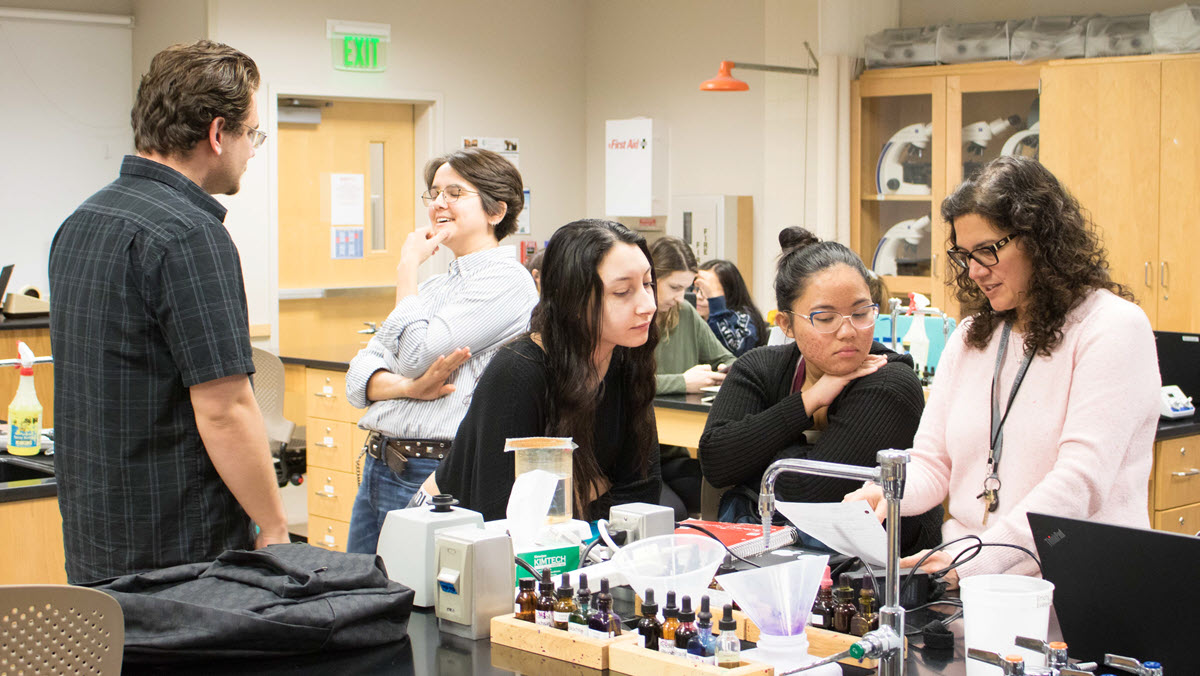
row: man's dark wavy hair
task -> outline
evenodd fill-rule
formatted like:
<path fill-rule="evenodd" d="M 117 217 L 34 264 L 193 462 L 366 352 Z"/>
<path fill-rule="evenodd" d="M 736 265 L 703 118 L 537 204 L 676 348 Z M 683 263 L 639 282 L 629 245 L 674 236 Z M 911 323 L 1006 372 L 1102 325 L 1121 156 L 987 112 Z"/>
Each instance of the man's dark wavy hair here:
<path fill-rule="evenodd" d="M 1027 351 L 1048 356 L 1062 339 L 1062 329 L 1068 314 L 1094 289 L 1106 289 L 1127 299 L 1134 300 L 1128 289 L 1112 280 L 1105 251 L 1090 219 L 1078 202 L 1044 166 L 1029 158 L 1004 156 L 991 161 L 974 177 L 963 182 L 941 204 L 941 217 L 949 224 L 950 245 L 957 246 L 954 222 L 963 215 L 974 214 L 984 218 L 1005 235 L 1019 235 L 1015 242 L 1029 257 L 1034 273 L 1029 281 L 1029 299 L 1024 338 Z M 967 345 L 977 349 L 984 349 L 997 325 L 1016 316 L 1015 309 L 996 313 L 977 284 L 969 278 L 969 270 L 959 268 L 953 279 L 956 297 L 962 305 L 963 313 L 973 317 L 966 336 Z"/>
<path fill-rule="evenodd" d="M 141 79 L 131 117 L 136 148 L 140 152 L 154 152 L 169 156 L 187 156 L 197 144 L 208 136 L 208 129 L 214 119 L 220 117 L 226 120 L 228 133 L 237 133 L 245 123 L 254 95 L 260 85 L 260 75 L 254 61 L 242 52 L 223 44 L 201 39 L 195 43 L 174 45 L 160 52 L 153 58 L 149 70 Z"/>

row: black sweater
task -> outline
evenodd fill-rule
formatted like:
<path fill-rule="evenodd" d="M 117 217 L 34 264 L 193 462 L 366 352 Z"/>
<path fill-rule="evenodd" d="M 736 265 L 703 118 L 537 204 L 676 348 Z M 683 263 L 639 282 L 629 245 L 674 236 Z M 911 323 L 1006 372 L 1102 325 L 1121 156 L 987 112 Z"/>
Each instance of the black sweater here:
<path fill-rule="evenodd" d="M 864 466 L 875 466 L 878 449 L 910 449 L 925 403 L 911 357 L 897 354 L 874 342 L 870 353 L 887 355 L 888 363 L 876 372 L 849 383 L 827 409 L 828 423 L 816 443 L 809 443 L 803 433 L 813 427 L 800 393 L 790 393 L 800 354 L 796 344 L 762 347 L 749 351 L 734 363 L 713 404 L 698 449 L 704 477 L 716 487 L 742 485 L 757 493 L 766 467 L 781 458 L 801 458 Z M 837 502 L 862 484 L 856 481 L 788 473 L 775 482 L 777 498 L 788 501 Z M 902 527 L 902 549 L 907 554 L 937 545 L 941 540 L 942 507 L 937 507 L 921 515 L 905 518 Z"/>
<path fill-rule="evenodd" d="M 485 520 L 504 518 L 515 475 L 514 454 L 504 452 L 505 439 L 548 435 L 550 422 L 549 379 L 553 376 L 548 370 L 544 351 L 527 336 L 522 336 L 501 348 L 486 368 L 474 390 L 469 408 L 459 427 L 452 449 L 437 471 L 436 480 L 439 490 L 457 498 L 462 506 L 482 513 Z M 634 447 L 633 426 L 630 418 L 628 395 L 623 380 L 623 367 L 615 358 L 604 379 L 596 412 L 595 437 L 592 447 L 599 467 L 611 484 L 610 490 L 586 507 L 587 514 L 573 516 L 583 519 L 607 518 L 611 505 L 638 502 L 657 504 L 661 488 L 658 443 L 653 442 L 647 475 L 643 476 L 635 467 L 630 452 Z"/>

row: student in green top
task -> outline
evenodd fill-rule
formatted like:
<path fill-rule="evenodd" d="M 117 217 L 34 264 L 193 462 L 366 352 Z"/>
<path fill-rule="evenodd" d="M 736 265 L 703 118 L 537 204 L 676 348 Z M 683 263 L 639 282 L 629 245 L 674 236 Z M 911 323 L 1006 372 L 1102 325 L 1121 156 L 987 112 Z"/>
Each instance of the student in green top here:
<path fill-rule="evenodd" d="M 691 304 L 683 301 L 684 292 L 694 283 L 698 268 L 695 257 L 687 243 L 678 238 L 669 236 L 656 240 L 651 247 L 654 267 L 659 281 L 657 294 L 658 310 L 656 321 L 661 338 L 655 353 L 657 365 L 657 394 L 699 393 L 702 387 L 718 385 L 723 381 L 727 368 L 736 359 L 722 344 Z"/>
<path fill-rule="evenodd" d="M 720 385 L 728 367 L 736 359 L 723 345 L 690 303 L 683 300 L 684 293 L 694 282 L 698 268 L 696 259 L 688 244 L 679 238 L 667 236 L 655 241 L 650 248 L 658 284 L 657 291 L 658 312 L 655 319 L 660 339 L 655 351 L 657 367 L 657 394 L 698 393 L 702 387 Z M 677 519 L 685 519 L 689 513 L 699 513 L 702 476 L 699 463 L 682 447 L 661 446 L 663 493 L 660 503 L 674 508 Z"/>

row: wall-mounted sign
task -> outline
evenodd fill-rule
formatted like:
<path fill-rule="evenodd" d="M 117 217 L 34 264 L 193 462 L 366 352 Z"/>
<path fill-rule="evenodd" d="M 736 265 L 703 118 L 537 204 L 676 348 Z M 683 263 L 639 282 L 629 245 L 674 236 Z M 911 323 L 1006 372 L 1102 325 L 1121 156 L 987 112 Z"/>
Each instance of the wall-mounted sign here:
<path fill-rule="evenodd" d="M 390 24 L 382 24 L 352 21 L 335 20 L 329 19 L 327 23 L 327 36 L 330 41 L 333 67 L 338 70 L 364 72 L 382 72 L 386 70 L 388 46 L 390 42 Z"/>

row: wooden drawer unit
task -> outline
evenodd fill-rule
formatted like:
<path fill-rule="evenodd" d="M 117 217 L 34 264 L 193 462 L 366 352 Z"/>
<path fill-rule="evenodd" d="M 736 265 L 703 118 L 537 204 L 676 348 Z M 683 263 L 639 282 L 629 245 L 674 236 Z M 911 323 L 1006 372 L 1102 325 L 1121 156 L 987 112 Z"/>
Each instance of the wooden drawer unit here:
<path fill-rule="evenodd" d="M 339 521 L 317 516 L 310 516 L 308 527 L 308 544 L 325 548 L 334 551 L 345 552 L 347 547 L 349 524 L 344 521 Z"/>
<path fill-rule="evenodd" d="M 346 399 L 345 372 L 308 368 L 306 373 L 307 391 L 307 416 L 331 420 L 353 422 L 360 418 L 364 411 L 354 408 Z"/>
<path fill-rule="evenodd" d="M 1154 522 L 1154 529 L 1190 535 L 1195 535 L 1200 532 L 1200 503 L 1188 506 L 1169 510 L 1158 511 L 1155 515 Z"/>
<path fill-rule="evenodd" d="M 1153 473 L 1154 487 L 1154 510 L 1166 510 L 1200 502 L 1200 435 L 1163 440 L 1156 443 L 1156 454 Z"/>
<path fill-rule="evenodd" d="M 361 446 L 355 447 L 353 439 L 358 428 L 352 423 L 310 417 L 306 419 L 307 459 L 308 465 L 316 469 L 330 469 L 348 473 L 354 473 L 354 459 Z"/>
<path fill-rule="evenodd" d="M 349 522 L 358 487 L 356 477 L 353 473 L 315 467 L 310 467 L 307 475 L 308 493 L 308 510 L 310 517 L 318 516 L 341 521 Z"/>

